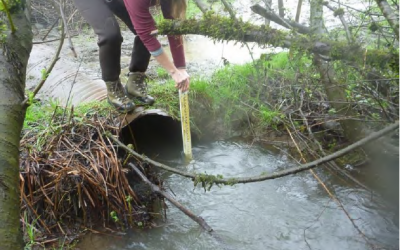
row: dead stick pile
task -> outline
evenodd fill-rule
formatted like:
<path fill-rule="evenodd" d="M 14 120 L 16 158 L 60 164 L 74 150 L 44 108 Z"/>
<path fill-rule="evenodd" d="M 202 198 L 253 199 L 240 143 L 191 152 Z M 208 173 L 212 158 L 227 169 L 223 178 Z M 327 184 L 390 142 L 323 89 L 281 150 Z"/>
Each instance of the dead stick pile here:
<path fill-rule="evenodd" d="M 26 228 L 31 225 L 47 242 L 49 234 L 56 239 L 59 235 L 75 235 L 83 226 L 89 228 L 95 225 L 106 226 L 113 224 L 125 228 L 134 224 L 147 225 L 145 220 L 149 218 L 147 209 L 132 189 L 124 172 L 129 171 L 123 168 L 116 151 L 107 137 L 102 136 L 107 131 L 117 135 L 118 128 L 109 117 L 99 117 L 95 116 L 88 118 L 69 118 L 68 122 L 56 122 L 55 116 L 52 122 L 34 133 L 34 128 L 25 134 L 21 142 L 20 178 L 21 202 L 21 220 Z M 74 231 L 74 225 L 80 225 Z M 41 242 L 39 235 L 36 242 Z"/>

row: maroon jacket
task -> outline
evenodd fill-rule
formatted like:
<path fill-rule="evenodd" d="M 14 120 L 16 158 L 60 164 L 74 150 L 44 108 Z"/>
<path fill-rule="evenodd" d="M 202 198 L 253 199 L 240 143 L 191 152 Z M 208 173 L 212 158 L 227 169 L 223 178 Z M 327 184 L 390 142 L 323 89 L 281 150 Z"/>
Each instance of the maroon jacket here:
<path fill-rule="evenodd" d="M 132 22 L 137 34 L 143 42 L 146 47 L 150 52 L 160 52 L 161 46 L 160 42 L 158 41 L 156 37 L 150 34 L 153 31 L 157 30 L 153 17 L 151 16 L 149 8 L 154 5 L 154 1 L 150 0 L 124 0 L 125 5 L 129 13 Z M 182 36 L 176 36 L 168 35 L 168 38 L 173 59 L 174 63 L 177 68 L 185 68 L 185 60 Z M 163 15 L 165 19 L 174 19 L 171 15 L 171 0 L 160 0 Z"/>

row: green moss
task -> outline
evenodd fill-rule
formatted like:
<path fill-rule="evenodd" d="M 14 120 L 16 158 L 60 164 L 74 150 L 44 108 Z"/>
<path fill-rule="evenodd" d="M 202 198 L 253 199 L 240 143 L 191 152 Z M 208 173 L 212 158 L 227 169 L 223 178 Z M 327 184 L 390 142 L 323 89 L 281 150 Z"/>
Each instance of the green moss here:
<path fill-rule="evenodd" d="M 197 174 L 194 180 L 193 179 L 195 188 L 199 183 L 200 183 L 205 192 L 208 191 L 210 191 L 213 185 L 216 184 L 218 187 L 219 185 L 215 183 L 216 181 L 217 180 L 223 179 L 223 175 L 216 175 L 218 176 L 212 175 L 211 175 L 200 173 L 202 174 Z"/>
<path fill-rule="evenodd" d="M 334 11 L 334 15 L 335 17 L 340 16 L 342 16 L 344 13 L 344 9 L 343 8 L 339 8 Z"/>
<path fill-rule="evenodd" d="M 232 40 L 244 42 L 249 33 L 257 38 L 257 42 L 261 44 L 272 44 L 277 46 L 281 45 L 287 34 L 286 32 L 279 31 L 266 26 L 257 26 L 248 22 L 244 22 L 241 20 L 234 20 L 228 17 L 220 16 L 211 11 L 204 14 L 201 19 L 190 18 L 186 20 L 180 21 L 163 20 L 159 22 L 157 26 L 160 34 L 173 34 L 177 35 L 184 34 L 195 34 L 209 36 L 216 40 Z"/>

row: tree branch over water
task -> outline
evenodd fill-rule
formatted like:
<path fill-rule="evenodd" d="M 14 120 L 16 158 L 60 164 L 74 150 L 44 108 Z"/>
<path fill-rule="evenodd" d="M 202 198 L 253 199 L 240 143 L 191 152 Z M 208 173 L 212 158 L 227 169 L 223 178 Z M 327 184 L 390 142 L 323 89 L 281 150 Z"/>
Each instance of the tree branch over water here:
<path fill-rule="evenodd" d="M 326 40 L 322 41 L 316 41 L 305 35 L 298 35 L 294 36 L 289 33 L 262 25 L 260 26 L 226 17 L 218 16 L 210 12 L 204 14 L 202 19 L 172 20 L 163 20 L 158 25 L 158 33 L 164 35 L 168 34 L 173 35 L 185 35 L 189 34 L 202 35 L 209 37 L 216 40 L 226 41 L 249 42 L 255 42 L 261 46 L 266 45 L 277 47 L 287 48 L 296 47 L 296 48 L 328 57 L 328 60 L 337 60 L 356 61 L 377 67 L 385 67 L 389 62 L 394 68 L 398 68 L 399 62 L 398 54 L 384 50 L 374 50 L 372 49 L 367 51 L 359 45 L 355 44 L 349 45 L 343 42 L 338 42 Z"/>
<path fill-rule="evenodd" d="M 154 166 L 179 175 L 192 179 L 196 183 L 200 182 L 204 185 L 211 186 L 215 184 L 231 185 L 265 181 L 266 180 L 275 179 L 294 174 L 318 167 L 327 162 L 331 161 L 344 155 L 358 148 L 383 136 L 386 135 L 400 127 L 398 121 L 396 123 L 392 124 L 381 130 L 373 133 L 366 137 L 351 145 L 332 154 L 306 164 L 299 165 L 299 167 L 294 167 L 270 174 L 263 174 L 258 176 L 248 177 L 226 178 L 220 177 L 220 175 L 214 175 L 190 173 L 173 168 L 155 161 L 134 151 L 117 139 L 109 133 L 105 135 L 112 140 L 120 147 L 134 156 Z"/>

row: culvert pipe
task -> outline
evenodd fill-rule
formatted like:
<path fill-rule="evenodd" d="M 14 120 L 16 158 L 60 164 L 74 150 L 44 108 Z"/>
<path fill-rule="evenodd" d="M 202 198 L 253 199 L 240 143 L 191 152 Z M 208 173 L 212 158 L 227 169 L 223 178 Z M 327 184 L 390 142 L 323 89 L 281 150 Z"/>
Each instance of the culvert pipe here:
<path fill-rule="evenodd" d="M 181 125 L 180 121 L 173 119 L 169 114 L 162 110 L 158 109 L 145 109 L 142 107 L 138 107 L 134 112 L 123 117 L 122 128 L 120 134 L 120 139 L 125 145 L 132 144 L 138 153 L 147 155 L 151 158 L 159 158 L 163 159 L 172 158 L 176 159 L 180 157 L 183 149 Z"/>
<path fill-rule="evenodd" d="M 65 45 L 60 57 L 53 70 L 47 78 L 46 82 L 38 94 L 38 98 L 44 100 L 52 99 L 57 100 L 59 104 L 64 106 L 68 103 L 76 106 L 81 103 L 86 102 L 103 100 L 107 97 L 107 93 L 105 83 L 99 77 L 97 57 L 97 46 L 95 43 L 86 49 L 96 52 L 84 57 L 85 60 L 72 60 L 68 49 Z M 158 109 L 149 109 L 147 110 L 142 107 L 137 107 L 134 112 L 123 117 L 122 129 L 120 135 L 121 139 L 124 143 L 134 145 L 136 151 L 147 155 L 150 157 L 156 157 L 179 156 L 183 151 L 181 125 L 179 121 L 173 119 L 169 114 L 162 110 Z M 55 45 L 39 44 L 33 47 L 28 64 L 26 84 L 27 88 L 32 90 L 42 78 L 42 70 L 46 68 L 55 53 Z"/>

